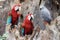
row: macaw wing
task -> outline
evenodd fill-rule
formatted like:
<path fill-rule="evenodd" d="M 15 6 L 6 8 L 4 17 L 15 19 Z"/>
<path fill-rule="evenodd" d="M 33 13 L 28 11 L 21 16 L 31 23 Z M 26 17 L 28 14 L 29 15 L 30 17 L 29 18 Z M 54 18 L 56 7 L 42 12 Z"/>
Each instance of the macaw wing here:
<path fill-rule="evenodd" d="M 9 16 L 7 18 L 7 24 L 10 24 L 12 20 L 12 18 L 13 17 Z"/>

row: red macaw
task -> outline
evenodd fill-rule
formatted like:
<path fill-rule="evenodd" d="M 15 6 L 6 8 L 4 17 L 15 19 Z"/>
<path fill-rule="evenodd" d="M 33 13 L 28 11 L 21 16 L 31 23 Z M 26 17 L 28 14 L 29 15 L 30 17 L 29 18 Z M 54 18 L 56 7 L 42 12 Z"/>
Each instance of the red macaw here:
<path fill-rule="evenodd" d="M 27 34 L 27 35 L 32 34 L 34 28 L 32 20 L 34 18 L 33 15 L 34 14 L 28 14 L 27 16 L 26 14 L 25 20 L 23 22 L 22 26 L 24 29 L 24 35 Z"/>
<path fill-rule="evenodd" d="M 13 25 L 16 25 L 18 23 L 18 19 L 21 14 L 19 13 L 18 13 L 20 5 L 14 5 L 12 9 L 9 13 L 8 15 L 13 17 L 12 18 L 11 24 Z"/>

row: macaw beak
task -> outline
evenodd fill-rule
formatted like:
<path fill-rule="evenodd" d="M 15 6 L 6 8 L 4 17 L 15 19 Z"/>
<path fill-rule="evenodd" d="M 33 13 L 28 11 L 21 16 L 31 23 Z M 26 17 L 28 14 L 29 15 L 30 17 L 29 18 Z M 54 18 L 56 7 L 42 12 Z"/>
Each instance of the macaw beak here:
<path fill-rule="evenodd" d="M 34 17 L 35 16 L 31 15 L 31 18 L 34 19 Z"/>
<path fill-rule="evenodd" d="M 15 11 L 18 12 L 20 10 L 18 9 Z"/>
<path fill-rule="evenodd" d="M 32 18 L 31 16 L 30 21 L 34 19 Z"/>

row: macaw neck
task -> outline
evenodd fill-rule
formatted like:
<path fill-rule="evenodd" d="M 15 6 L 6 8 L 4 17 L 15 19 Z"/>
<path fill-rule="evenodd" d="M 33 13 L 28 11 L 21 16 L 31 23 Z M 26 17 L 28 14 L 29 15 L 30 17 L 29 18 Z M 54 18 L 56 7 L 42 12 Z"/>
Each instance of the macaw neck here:
<path fill-rule="evenodd" d="M 13 8 L 12 11 L 12 13 L 16 14 L 17 12 L 17 10 L 16 12 Z"/>

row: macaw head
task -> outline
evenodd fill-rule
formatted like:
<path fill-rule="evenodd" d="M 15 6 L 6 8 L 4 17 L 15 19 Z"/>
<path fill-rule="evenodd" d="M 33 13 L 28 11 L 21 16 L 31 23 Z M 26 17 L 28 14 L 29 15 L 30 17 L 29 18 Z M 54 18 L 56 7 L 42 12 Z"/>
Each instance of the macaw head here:
<path fill-rule="evenodd" d="M 34 18 L 33 14 L 28 14 L 28 20 L 32 21 Z"/>
<path fill-rule="evenodd" d="M 12 9 L 13 9 L 17 12 L 21 10 L 21 5 L 14 5 Z"/>

